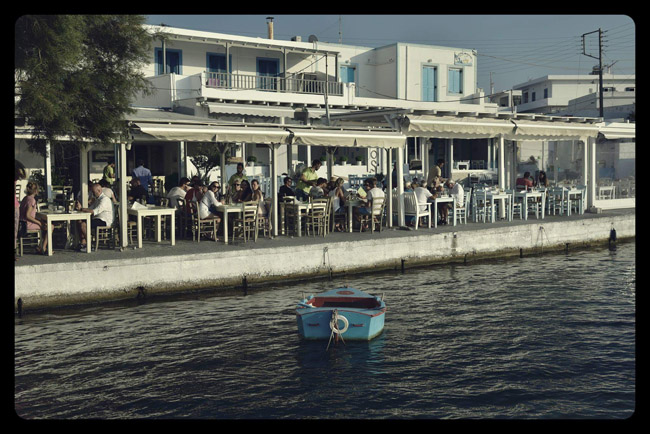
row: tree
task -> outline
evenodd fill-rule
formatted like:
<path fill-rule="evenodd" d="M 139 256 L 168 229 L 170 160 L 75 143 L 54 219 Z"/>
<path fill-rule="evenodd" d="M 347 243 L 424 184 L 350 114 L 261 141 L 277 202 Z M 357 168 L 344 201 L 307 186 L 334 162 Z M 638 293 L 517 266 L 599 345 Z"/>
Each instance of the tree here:
<path fill-rule="evenodd" d="M 143 26 L 145 18 L 139 15 L 27 15 L 19 17 L 15 25 L 15 48 L 16 116 L 25 118 L 26 122 L 34 131 L 29 146 L 32 151 L 44 154 L 44 144 L 47 139 L 53 146 L 66 144 L 78 147 L 84 143 L 91 142 L 109 145 L 118 140 L 125 131 L 124 115 L 133 111 L 129 104 L 139 93 L 147 94 L 151 91 L 149 83 L 144 76 L 143 67 L 148 61 L 152 39 Z"/>
<path fill-rule="evenodd" d="M 188 153 L 188 157 L 197 170 L 197 175 L 203 182 L 205 184 L 209 183 L 210 179 L 210 172 L 216 167 L 220 166 L 221 156 L 215 144 L 211 143 L 200 143 L 193 146 L 193 147 Z"/>

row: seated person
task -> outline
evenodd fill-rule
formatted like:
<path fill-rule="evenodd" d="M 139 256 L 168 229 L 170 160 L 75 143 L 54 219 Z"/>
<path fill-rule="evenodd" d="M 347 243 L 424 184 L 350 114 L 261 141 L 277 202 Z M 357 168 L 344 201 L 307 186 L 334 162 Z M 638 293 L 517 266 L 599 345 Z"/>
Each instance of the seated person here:
<path fill-rule="evenodd" d="M 75 204 L 75 209 L 82 212 L 87 212 L 91 213 L 91 230 L 93 230 L 99 226 L 111 226 L 114 218 L 113 213 L 113 206 L 110 199 L 105 195 L 103 193 L 101 185 L 98 183 L 92 184 L 92 192 L 95 199 L 89 206 L 89 208 L 82 208 L 81 204 L 77 201 Z M 78 250 L 82 251 L 86 249 L 87 230 L 86 223 L 84 220 L 78 222 L 78 227 L 80 235 L 80 243 Z"/>
<path fill-rule="evenodd" d="M 217 200 L 216 195 L 218 191 L 218 182 L 212 182 L 207 189 L 199 202 L 198 210 L 200 219 L 216 219 L 218 224 L 221 220 L 217 213 L 216 207 L 222 204 Z"/>
<path fill-rule="evenodd" d="M 190 180 L 186 177 L 182 177 L 179 182 L 178 186 L 173 187 L 167 195 L 167 197 L 169 200 L 169 208 L 177 208 L 177 203 L 178 205 L 177 199 L 185 199 L 187 192 L 190 188 Z"/>
<path fill-rule="evenodd" d="M 258 217 L 267 217 L 267 209 L 265 204 L 264 197 L 262 192 L 259 188 L 259 182 L 256 178 L 251 181 L 251 196 L 250 201 L 257 202 L 258 204 Z"/>
<path fill-rule="evenodd" d="M 426 188 L 426 182 L 427 181 L 423 180 L 418 182 L 414 181 L 413 184 L 415 186 L 414 191 L 416 197 L 418 202 L 419 212 L 425 212 L 427 209 L 426 202 L 433 200 L 435 196 Z M 413 226 L 415 222 L 415 216 L 406 216 L 409 221 L 406 223 Z"/>
<path fill-rule="evenodd" d="M 325 197 L 327 188 L 327 180 L 323 178 L 318 178 L 315 185 L 311 188 L 309 194 L 311 198 L 320 198 Z"/>
<path fill-rule="evenodd" d="M 454 197 L 456 202 L 456 207 L 461 209 L 464 205 L 464 191 L 463 186 L 450 179 L 446 181 L 445 185 L 449 190 L 450 196 Z M 440 224 L 447 225 L 448 213 L 449 209 L 453 207 L 452 203 L 444 202 L 440 203 L 438 208 L 441 220 Z"/>
<path fill-rule="evenodd" d="M 135 201 L 144 199 L 146 202 L 147 193 L 146 189 L 142 186 L 140 180 L 137 178 L 133 178 L 130 182 L 131 186 L 131 190 L 127 194 L 129 202 L 133 203 Z"/>
<path fill-rule="evenodd" d="M 117 205 L 119 203 L 116 198 L 116 196 L 109 183 L 106 179 L 101 179 L 98 183 L 102 186 L 102 190 L 105 195 L 111 199 L 112 203 Z"/>
<path fill-rule="evenodd" d="M 522 178 L 518 178 L 516 181 L 516 189 L 519 190 L 525 190 L 525 189 L 533 187 L 533 181 L 531 177 L 530 172 L 525 172 Z"/>
<path fill-rule="evenodd" d="M 365 200 L 366 204 L 355 208 L 355 212 L 357 221 L 360 221 L 362 215 L 371 215 L 372 213 L 373 200 L 379 198 L 384 198 L 385 196 L 384 191 L 377 187 L 377 182 L 375 178 L 368 178 L 364 183 L 364 188 L 367 192 Z M 365 230 L 367 228 L 361 228 Z"/>
<path fill-rule="evenodd" d="M 295 192 L 294 191 L 291 187 L 292 183 L 292 179 L 289 177 L 285 177 L 284 180 L 284 185 L 281 186 L 278 193 L 278 200 L 282 201 L 285 196 L 295 196 Z"/>
<path fill-rule="evenodd" d="M 39 192 L 39 187 L 37 183 L 33 182 L 28 182 L 26 189 L 26 196 L 21 200 L 19 211 L 19 224 L 21 228 L 19 234 L 20 236 L 28 230 L 41 230 L 41 245 L 36 249 L 36 253 L 41 254 L 47 254 L 46 250 L 47 246 L 47 226 L 46 222 L 36 218 L 37 206 L 37 202 L 35 197 Z"/>
<path fill-rule="evenodd" d="M 232 202 L 235 203 L 240 203 L 250 201 L 252 196 L 252 190 L 250 184 L 248 180 L 242 180 L 241 182 L 240 189 L 236 191 L 237 192 L 233 195 Z"/>
<path fill-rule="evenodd" d="M 332 197 L 332 207 L 335 214 L 345 214 L 345 191 L 343 187 L 344 181 L 342 178 L 337 178 L 333 183 L 333 188 L 329 192 L 329 196 Z M 342 232 L 343 228 L 340 223 L 336 223 L 335 228 L 336 231 Z"/>

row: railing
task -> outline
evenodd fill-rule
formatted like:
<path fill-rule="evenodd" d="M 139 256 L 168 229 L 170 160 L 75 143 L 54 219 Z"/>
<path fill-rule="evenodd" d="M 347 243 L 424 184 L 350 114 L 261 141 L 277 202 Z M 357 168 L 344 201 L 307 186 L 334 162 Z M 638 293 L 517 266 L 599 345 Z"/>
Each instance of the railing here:
<path fill-rule="evenodd" d="M 295 78 L 289 78 L 270 76 L 264 76 L 237 74 L 206 72 L 206 86 L 210 88 L 229 89 L 245 89 L 295 93 L 324 95 L 326 87 L 329 95 L 338 96 L 343 96 L 343 83 L 337 82 L 326 82 L 322 80 L 311 80 Z"/>

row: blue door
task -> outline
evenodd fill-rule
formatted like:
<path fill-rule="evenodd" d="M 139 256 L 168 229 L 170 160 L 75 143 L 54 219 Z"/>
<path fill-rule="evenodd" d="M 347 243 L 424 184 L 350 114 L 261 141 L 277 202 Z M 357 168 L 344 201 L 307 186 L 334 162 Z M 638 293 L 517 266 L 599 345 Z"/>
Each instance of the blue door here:
<path fill-rule="evenodd" d="M 422 73 L 422 101 L 436 101 L 436 92 L 437 88 L 436 83 L 436 68 L 432 66 L 423 66 Z"/>
<path fill-rule="evenodd" d="M 271 59 L 257 58 L 257 69 L 258 81 L 257 88 L 263 90 L 276 90 L 277 86 L 277 79 L 279 71 L 279 59 Z"/>

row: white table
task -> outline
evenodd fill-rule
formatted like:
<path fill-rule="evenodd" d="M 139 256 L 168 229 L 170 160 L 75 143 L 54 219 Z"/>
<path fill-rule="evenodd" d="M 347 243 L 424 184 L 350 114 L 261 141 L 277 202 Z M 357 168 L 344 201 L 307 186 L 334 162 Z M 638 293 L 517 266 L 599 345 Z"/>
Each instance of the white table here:
<path fill-rule="evenodd" d="M 499 217 L 503 219 L 507 218 L 510 221 L 512 221 L 512 201 L 513 199 L 511 195 L 505 192 L 487 191 L 486 198 L 492 202 L 491 211 L 491 221 L 494 222 L 495 221 L 494 210 L 494 206 L 496 200 L 501 202 Z"/>
<path fill-rule="evenodd" d="M 228 225 L 228 214 L 235 213 L 240 215 L 243 211 L 243 204 L 221 204 L 216 207 L 217 211 L 222 212 L 224 217 L 223 222 L 224 220 L 224 243 L 228 245 L 228 232 L 229 234 Z"/>
<path fill-rule="evenodd" d="M 138 248 L 142 248 L 143 219 L 150 216 L 155 217 L 156 225 L 156 234 L 157 242 L 161 243 L 161 219 L 167 216 L 171 216 L 171 223 L 170 238 L 172 247 L 175 245 L 175 208 L 164 207 L 160 206 L 147 205 L 146 208 L 128 209 L 128 214 L 136 216 L 137 222 L 138 244 Z"/>
<path fill-rule="evenodd" d="M 544 219 L 545 215 L 545 194 L 540 191 L 516 191 L 515 194 L 515 198 L 522 198 L 522 211 L 524 220 L 527 220 L 528 216 L 528 206 L 527 206 L 529 198 L 539 198 L 541 201 L 541 219 Z"/>
<path fill-rule="evenodd" d="M 438 203 L 452 203 L 453 226 L 456 226 L 456 201 L 454 196 L 439 196 L 432 200 L 433 206 L 433 220 L 434 228 L 437 228 L 437 223 Z"/>
<path fill-rule="evenodd" d="M 348 232 L 352 233 L 353 231 L 353 208 L 361 205 L 366 203 L 360 199 L 356 198 L 357 199 L 353 198 L 351 199 L 346 199 L 346 201 L 348 209 Z"/>
<path fill-rule="evenodd" d="M 91 230 L 91 213 L 75 211 L 68 213 L 61 211 L 43 210 L 36 213 L 36 219 L 45 220 L 47 225 L 47 246 L 48 256 L 53 255 L 52 234 L 52 223 L 55 221 L 68 221 L 67 230 L 67 239 L 69 239 L 70 233 L 69 229 L 71 221 L 85 220 L 86 222 L 87 233 L 89 234 Z M 87 241 L 86 251 L 90 253 L 92 243 Z"/>

